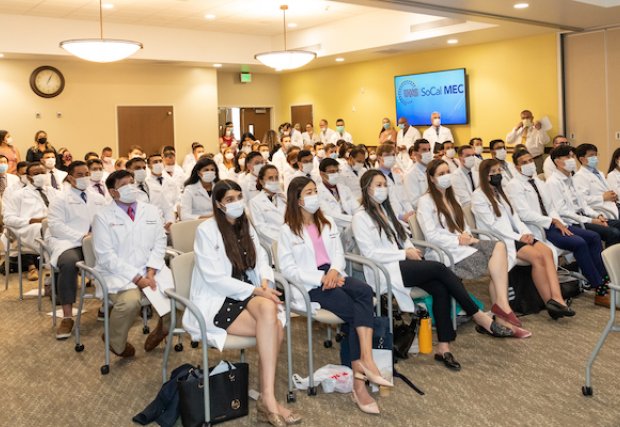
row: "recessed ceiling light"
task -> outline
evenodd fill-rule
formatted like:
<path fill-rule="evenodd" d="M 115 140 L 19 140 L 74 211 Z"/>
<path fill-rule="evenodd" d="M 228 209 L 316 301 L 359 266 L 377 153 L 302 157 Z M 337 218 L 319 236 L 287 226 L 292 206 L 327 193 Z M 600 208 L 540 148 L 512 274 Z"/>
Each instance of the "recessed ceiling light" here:
<path fill-rule="evenodd" d="M 216 17 L 216 15 L 212 14 L 207 14 L 203 17 L 205 17 L 205 19 L 210 20 L 214 20 Z"/>
<path fill-rule="evenodd" d="M 448 39 L 447 42 L 449 44 L 458 44 L 459 40 L 458 42 L 458 39 Z"/>
<path fill-rule="evenodd" d="M 529 7 L 529 4 L 527 3 L 521 2 L 523 3 L 517 3 L 512 6 L 516 9 L 525 9 Z"/>
<path fill-rule="evenodd" d="M 4 58 L 5 55 L 2 53 L 0 53 L 0 58 Z"/>
<path fill-rule="evenodd" d="M 221 68 L 222 66 L 222 64 L 220 63 L 217 63 L 213 64 L 213 67 L 217 68 Z"/>
<path fill-rule="evenodd" d="M 299 25 L 296 23 L 295 23 L 291 22 L 293 23 L 288 23 L 287 26 L 289 28 L 295 28 Z"/>
<path fill-rule="evenodd" d="M 339 57 L 335 58 L 335 61 L 338 62 L 344 62 L 345 60 L 346 59 L 342 57 Z"/>
<path fill-rule="evenodd" d="M 114 8 L 114 4 L 110 3 L 103 3 L 102 6 L 103 9 L 109 10 Z"/>

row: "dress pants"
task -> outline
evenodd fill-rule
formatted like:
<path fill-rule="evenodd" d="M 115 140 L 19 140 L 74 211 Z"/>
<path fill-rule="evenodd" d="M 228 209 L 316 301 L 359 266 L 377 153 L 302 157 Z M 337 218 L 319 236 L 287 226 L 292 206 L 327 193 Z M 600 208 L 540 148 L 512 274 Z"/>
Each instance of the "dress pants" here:
<path fill-rule="evenodd" d="M 110 347 L 117 353 L 121 353 L 124 351 L 127 341 L 128 332 L 135 320 L 141 308 L 141 290 L 134 288 L 114 294 L 109 294 L 109 298 L 113 305 L 109 320 L 110 336 Z"/>
<path fill-rule="evenodd" d="M 607 248 L 608 247 L 617 243 L 620 243 L 620 220 L 608 220 L 608 226 L 604 226 L 596 224 L 588 223 L 584 224 L 586 229 L 596 232 L 606 244 Z"/>
<path fill-rule="evenodd" d="M 561 249 L 571 251 L 574 255 L 580 268 L 592 287 L 597 287 L 602 284 L 607 273 L 601 257 L 602 248 L 601 237 L 595 232 L 590 230 L 584 229 L 579 226 L 568 226 L 569 230 L 575 235 L 571 236 L 563 236 L 560 230 L 552 224 L 550 228 L 545 230 L 546 237 L 553 245 Z"/>
<path fill-rule="evenodd" d="M 75 303 L 76 301 L 78 269 L 75 264 L 84 259 L 81 247 L 75 248 L 69 249 L 62 253 L 58 259 L 57 264 L 58 270 L 57 285 L 59 300 L 62 305 Z"/>

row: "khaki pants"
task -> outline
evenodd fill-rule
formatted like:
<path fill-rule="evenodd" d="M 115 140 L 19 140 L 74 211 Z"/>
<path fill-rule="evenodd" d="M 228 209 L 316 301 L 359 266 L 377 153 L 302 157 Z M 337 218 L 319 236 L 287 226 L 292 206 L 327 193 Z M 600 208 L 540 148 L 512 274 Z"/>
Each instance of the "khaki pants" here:
<path fill-rule="evenodd" d="M 128 332 L 130 328 L 135 321 L 138 314 L 141 308 L 140 302 L 141 298 L 141 290 L 137 289 L 131 289 L 114 294 L 110 294 L 109 298 L 113 305 L 109 320 L 110 346 L 115 352 L 120 354 L 124 351 L 127 341 Z"/>
<path fill-rule="evenodd" d="M 545 160 L 548 155 L 547 154 L 543 154 L 533 159 L 536 167 L 537 174 L 543 173 L 543 165 Z"/>

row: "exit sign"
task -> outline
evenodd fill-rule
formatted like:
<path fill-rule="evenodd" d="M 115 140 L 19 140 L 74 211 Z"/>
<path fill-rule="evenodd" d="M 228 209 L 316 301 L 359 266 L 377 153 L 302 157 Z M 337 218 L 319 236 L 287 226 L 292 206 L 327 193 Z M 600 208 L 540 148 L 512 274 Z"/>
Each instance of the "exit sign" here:
<path fill-rule="evenodd" d="M 240 73 L 240 79 L 241 83 L 249 83 L 252 81 L 252 77 L 251 73 Z"/>

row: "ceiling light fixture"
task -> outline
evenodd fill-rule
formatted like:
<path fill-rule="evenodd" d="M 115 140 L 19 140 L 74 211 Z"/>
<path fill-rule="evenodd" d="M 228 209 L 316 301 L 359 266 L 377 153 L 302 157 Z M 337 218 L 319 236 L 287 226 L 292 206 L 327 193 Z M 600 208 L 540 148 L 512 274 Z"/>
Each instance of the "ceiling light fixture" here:
<path fill-rule="evenodd" d="M 143 47 L 142 43 L 128 40 L 113 39 L 103 38 L 102 1 L 99 0 L 99 16 L 100 38 L 77 39 L 67 40 L 60 42 L 59 46 L 75 56 L 88 61 L 104 63 L 118 61 L 126 58 L 132 55 Z"/>
<path fill-rule="evenodd" d="M 0 53 L 0 58 L 4 58 L 5 55 L 2 53 Z"/>
<path fill-rule="evenodd" d="M 524 3 L 517 3 L 513 5 L 513 8 L 518 9 L 525 9 L 529 7 L 529 5 L 530 4 L 522 2 Z"/>
<path fill-rule="evenodd" d="M 339 57 L 335 58 L 335 61 L 338 62 L 344 62 L 345 60 L 346 59 L 342 57 Z"/>
<path fill-rule="evenodd" d="M 289 28 L 297 28 L 298 24 L 296 23 L 290 23 L 286 26 Z"/>
<path fill-rule="evenodd" d="M 213 64 L 213 67 L 217 68 L 221 68 L 222 66 L 222 64 L 220 63 L 217 63 Z"/>
<path fill-rule="evenodd" d="M 452 45 L 454 44 L 458 44 L 458 39 L 449 39 L 448 38 L 447 43 Z"/>
<path fill-rule="evenodd" d="M 276 71 L 295 69 L 304 66 L 316 58 L 316 53 L 314 52 L 302 50 L 287 50 L 287 46 L 286 31 L 287 27 L 286 22 L 286 10 L 288 10 L 288 5 L 281 5 L 280 8 L 283 12 L 284 44 L 284 50 L 267 52 L 257 54 L 253 57 L 265 65 L 275 69 Z"/>
<path fill-rule="evenodd" d="M 203 17 L 205 17 L 205 19 L 210 20 L 214 20 L 216 17 L 216 15 L 212 14 L 207 14 Z"/>
<path fill-rule="evenodd" d="M 110 3 L 103 3 L 102 6 L 103 9 L 109 10 L 114 8 L 114 4 Z"/>

